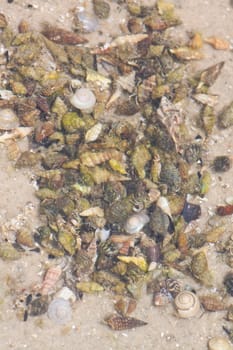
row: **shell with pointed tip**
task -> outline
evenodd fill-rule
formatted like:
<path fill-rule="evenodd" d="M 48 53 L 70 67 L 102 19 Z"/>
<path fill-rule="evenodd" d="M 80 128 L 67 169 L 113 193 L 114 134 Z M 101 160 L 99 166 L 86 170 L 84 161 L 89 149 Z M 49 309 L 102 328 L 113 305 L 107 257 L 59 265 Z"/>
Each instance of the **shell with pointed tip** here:
<path fill-rule="evenodd" d="M 189 291 L 181 291 L 176 297 L 174 301 L 175 307 L 180 318 L 188 318 L 193 317 L 198 315 L 200 311 L 200 303 L 198 298 L 197 295 Z"/>

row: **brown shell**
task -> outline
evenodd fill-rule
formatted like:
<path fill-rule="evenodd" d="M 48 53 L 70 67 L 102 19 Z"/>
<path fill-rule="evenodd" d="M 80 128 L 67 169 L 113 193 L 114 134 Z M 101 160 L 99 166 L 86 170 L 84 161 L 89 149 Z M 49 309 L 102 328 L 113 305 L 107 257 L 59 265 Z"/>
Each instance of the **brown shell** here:
<path fill-rule="evenodd" d="M 71 31 L 65 30 L 61 28 L 53 26 L 46 24 L 44 24 L 44 29 L 43 27 L 42 33 L 46 38 L 56 43 L 60 44 L 69 45 L 73 45 L 85 43 L 89 40 Z"/>
<path fill-rule="evenodd" d="M 105 321 L 110 328 L 114 330 L 122 330 L 131 329 L 137 327 L 142 326 L 147 324 L 148 323 L 143 321 L 132 317 L 119 316 L 114 314 L 105 319 Z"/>
<path fill-rule="evenodd" d="M 202 295 L 204 296 L 199 296 L 199 299 L 205 310 L 210 311 L 218 311 L 225 310 L 227 307 L 226 303 L 217 295 Z"/>

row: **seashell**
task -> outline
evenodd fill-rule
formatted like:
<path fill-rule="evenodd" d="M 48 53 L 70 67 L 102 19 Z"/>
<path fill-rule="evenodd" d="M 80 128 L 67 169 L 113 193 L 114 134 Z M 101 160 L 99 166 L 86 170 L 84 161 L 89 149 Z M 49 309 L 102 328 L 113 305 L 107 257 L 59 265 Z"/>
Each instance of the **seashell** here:
<path fill-rule="evenodd" d="M 41 293 L 42 295 L 46 295 L 50 293 L 53 290 L 61 275 L 62 271 L 60 266 L 56 266 L 49 268 L 46 273 L 41 287 Z"/>
<path fill-rule="evenodd" d="M 179 170 L 174 164 L 166 162 L 165 161 L 162 165 L 160 175 L 160 180 L 161 182 L 166 184 L 168 188 L 168 190 L 172 192 L 178 192 L 181 186 L 181 177 L 179 171 Z"/>
<path fill-rule="evenodd" d="M 170 49 L 170 52 L 174 55 L 179 59 L 188 61 L 191 60 L 199 60 L 203 58 L 204 57 L 203 53 L 198 50 L 195 50 L 189 47 L 180 47 L 178 48 Z"/>
<path fill-rule="evenodd" d="M 201 209 L 200 205 L 191 203 L 188 203 L 186 200 L 182 213 L 182 215 L 185 221 L 189 223 L 190 222 L 194 220 L 198 219 L 201 214 Z"/>
<path fill-rule="evenodd" d="M 229 204 L 230 205 L 222 206 L 218 206 L 216 210 L 217 215 L 221 216 L 225 216 L 233 214 L 233 205 Z"/>
<path fill-rule="evenodd" d="M 101 19 L 106 19 L 108 18 L 110 14 L 110 10 L 111 8 L 109 4 L 105 1 L 101 0 L 93 0 L 93 8 L 96 16 Z"/>
<path fill-rule="evenodd" d="M 109 316 L 104 320 L 109 327 L 114 330 L 122 330 L 131 329 L 137 327 L 144 326 L 142 325 L 147 325 L 147 322 L 142 321 L 132 317 L 120 316 L 116 315 L 112 314 L 114 315 Z"/>
<path fill-rule="evenodd" d="M 199 252 L 193 255 L 191 262 L 190 268 L 193 275 L 198 281 L 207 286 L 211 286 L 213 277 L 208 268 L 208 263 L 206 255 L 203 251 L 199 251 Z"/>
<path fill-rule="evenodd" d="M 75 28 L 76 29 L 80 32 L 86 33 L 90 33 L 95 31 L 97 30 L 99 26 L 99 22 L 96 16 L 83 9 L 79 11 L 76 12 L 74 20 Z"/>
<path fill-rule="evenodd" d="M 172 217 L 170 208 L 169 203 L 166 197 L 162 196 L 160 196 L 157 201 L 156 204 L 156 206 L 160 208 L 163 212 L 171 218 Z"/>
<path fill-rule="evenodd" d="M 218 117 L 218 126 L 223 129 L 227 128 L 233 125 L 233 100 L 220 114 Z"/>
<path fill-rule="evenodd" d="M 7 261 L 9 260 L 10 261 L 16 260 L 21 258 L 21 253 L 15 249 L 11 243 L 7 242 L 4 242 L 0 243 L 0 258 Z"/>
<path fill-rule="evenodd" d="M 213 107 L 208 105 L 205 105 L 202 111 L 201 116 L 201 120 L 206 136 L 208 136 L 212 133 L 214 126 L 216 123 L 217 118 Z"/>
<path fill-rule="evenodd" d="M 230 157 L 226 156 L 219 156 L 215 157 L 211 166 L 215 172 L 226 172 L 230 169 L 232 165 L 232 161 Z"/>
<path fill-rule="evenodd" d="M 79 291 L 87 293 L 93 293 L 100 292 L 104 290 L 104 287 L 100 284 L 96 282 L 78 282 L 77 284 L 76 282 L 76 287 Z"/>
<path fill-rule="evenodd" d="M 61 289 L 55 294 L 55 298 L 62 298 L 62 299 L 70 301 L 72 303 L 74 303 L 76 301 L 76 297 L 73 291 L 69 288 L 65 286 Z"/>
<path fill-rule="evenodd" d="M 56 298 L 52 300 L 48 307 L 48 317 L 53 321 L 58 324 L 65 324 L 72 320 L 71 319 L 72 312 L 71 307 L 69 301 L 62 298 Z"/>
<path fill-rule="evenodd" d="M 70 231 L 72 230 L 64 229 L 60 229 L 58 233 L 58 240 L 59 242 L 66 251 L 67 252 L 71 255 L 74 255 L 76 248 L 76 240 L 74 232 Z M 70 203 L 68 200 L 67 206 L 62 209 L 65 214 L 68 214 L 68 212 L 72 212 L 73 208 L 73 204 L 72 200 Z"/>
<path fill-rule="evenodd" d="M 123 155 L 122 152 L 119 151 L 114 149 L 108 149 L 103 151 L 97 152 L 92 152 L 90 151 L 84 152 L 80 155 L 80 159 L 83 165 L 87 166 L 88 167 L 94 167 L 94 166 L 105 162 L 111 159 L 121 160 L 123 159 Z"/>
<path fill-rule="evenodd" d="M 217 95 L 213 95 L 201 93 L 198 93 L 191 96 L 198 102 L 208 106 L 213 107 L 217 104 L 219 100 L 219 96 Z"/>
<path fill-rule="evenodd" d="M 70 103 L 75 107 L 87 113 L 91 113 L 96 103 L 96 98 L 93 92 L 88 88 L 79 88 L 81 89 L 77 89 L 70 99 Z"/>
<path fill-rule="evenodd" d="M 143 272 L 147 272 L 148 268 L 148 265 L 145 259 L 141 256 L 137 257 L 123 256 L 117 256 L 117 258 L 121 261 L 127 263 L 125 264 L 130 264 L 132 263 L 139 267 L 139 269 L 143 271 Z"/>
<path fill-rule="evenodd" d="M 148 101 L 151 97 L 153 89 L 155 88 L 157 84 L 156 79 L 156 75 L 152 75 L 146 79 L 144 79 L 142 83 L 138 85 L 137 90 L 137 94 L 138 102 L 142 103 Z"/>
<path fill-rule="evenodd" d="M 103 124 L 102 123 L 98 123 L 96 124 L 87 131 L 85 135 L 85 139 L 86 143 L 93 142 L 97 140 L 101 133 L 103 126 Z"/>
<path fill-rule="evenodd" d="M 145 211 L 141 211 L 141 212 L 134 214 L 128 218 L 124 226 L 125 231 L 130 234 L 133 234 L 141 231 L 144 226 L 150 221 L 149 217 L 146 213 Z"/>
<path fill-rule="evenodd" d="M 1 136 L 0 134 L 0 143 L 5 143 L 6 141 L 24 138 L 25 137 L 29 135 L 33 130 L 33 128 L 31 127 L 17 127 L 17 128 L 12 130 L 12 132 L 2 134 Z M 30 153 L 32 153 L 31 151 Z"/>
<path fill-rule="evenodd" d="M 167 278 L 165 281 L 166 290 L 170 293 L 171 293 L 172 297 L 174 298 L 182 291 L 183 287 L 180 281 L 176 280 L 177 279 Z"/>
<path fill-rule="evenodd" d="M 34 248 L 35 246 L 35 244 L 31 230 L 26 227 L 24 227 L 19 230 L 16 235 L 16 239 L 17 243 L 23 246 L 30 248 Z"/>
<path fill-rule="evenodd" d="M 95 166 L 97 167 L 92 168 L 90 174 L 91 177 L 96 184 L 100 184 L 102 183 L 111 181 L 115 182 L 120 181 L 127 181 L 131 179 L 129 177 L 118 174 L 111 173 L 111 172 L 106 169 L 102 168 Z"/>
<path fill-rule="evenodd" d="M 152 213 L 151 212 L 150 222 L 150 226 L 152 230 L 154 235 L 158 235 L 165 236 L 168 232 L 168 230 L 170 223 L 169 217 L 158 207 L 156 206 Z"/>
<path fill-rule="evenodd" d="M 210 339 L 208 343 L 208 349 L 211 350 L 232 350 L 233 348 L 229 341 L 226 338 L 222 337 L 214 337 Z"/>
<path fill-rule="evenodd" d="M 82 36 L 78 35 L 77 33 L 53 26 L 50 25 L 45 23 L 43 27 L 42 34 L 48 39 L 58 44 L 71 45 L 86 43 L 88 40 Z"/>
<path fill-rule="evenodd" d="M 43 314 L 47 312 L 48 308 L 48 301 L 46 296 L 41 296 L 31 301 L 28 308 L 28 314 L 31 316 L 38 316 Z"/>
<path fill-rule="evenodd" d="M 232 297 L 233 295 L 233 273 L 231 272 L 230 272 L 225 276 L 224 281 L 225 282 L 223 282 L 226 288 L 228 294 L 229 293 Z"/>
<path fill-rule="evenodd" d="M 136 146 L 133 153 L 131 158 L 133 166 L 134 166 L 138 174 L 139 178 L 144 179 L 146 176 L 145 167 L 147 163 L 151 160 L 151 155 L 147 148 L 146 149 L 145 145 L 141 144 L 141 145 Z"/>
<path fill-rule="evenodd" d="M 65 131 L 69 133 L 73 133 L 80 129 L 84 128 L 85 124 L 85 123 L 81 117 L 75 112 L 68 112 L 64 114 L 62 118 L 62 125 Z"/>
<path fill-rule="evenodd" d="M 8 108 L 4 108 L 6 109 L 0 109 L 0 129 L 3 130 L 11 130 L 17 128 L 19 125 L 19 120 L 17 116 L 13 110 Z"/>
<path fill-rule="evenodd" d="M 227 306 L 225 302 L 217 295 L 211 294 L 213 295 L 205 295 L 199 296 L 199 299 L 201 303 L 205 310 L 210 311 L 217 311 L 226 310 Z"/>
<path fill-rule="evenodd" d="M 229 50 L 230 46 L 230 43 L 226 40 L 219 38 L 215 36 L 211 36 L 211 37 L 206 38 L 204 41 L 209 44 L 214 48 L 217 50 Z"/>
<path fill-rule="evenodd" d="M 131 299 L 131 298 L 126 300 L 126 299 L 121 298 L 115 303 L 114 308 L 121 316 L 128 316 L 130 314 L 136 309 L 137 303 L 135 299 Z"/>
<path fill-rule="evenodd" d="M 174 304 L 178 314 L 181 318 L 188 318 L 196 316 L 200 313 L 200 303 L 198 298 L 197 295 L 189 291 L 182 291 L 175 297 Z"/>
<path fill-rule="evenodd" d="M 93 216 L 104 217 L 104 210 L 102 208 L 98 207 L 91 207 L 93 208 L 89 208 L 85 210 L 78 214 L 81 216 L 87 217 L 89 216 Z"/>

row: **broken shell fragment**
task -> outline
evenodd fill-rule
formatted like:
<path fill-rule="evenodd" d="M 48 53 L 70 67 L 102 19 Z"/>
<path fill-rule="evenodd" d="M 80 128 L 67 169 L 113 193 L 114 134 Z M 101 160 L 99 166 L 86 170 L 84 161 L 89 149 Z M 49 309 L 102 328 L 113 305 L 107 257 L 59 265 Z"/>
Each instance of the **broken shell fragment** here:
<path fill-rule="evenodd" d="M 77 89 L 75 93 L 71 96 L 70 101 L 71 104 L 75 107 L 79 109 L 88 113 L 89 112 L 90 113 L 93 109 L 96 103 L 96 98 L 94 94 L 90 89 L 86 88 L 79 88 L 81 89 Z"/>
<path fill-rule="evenodd" d="M 189 291 L 181 291 L 176 297 L 174 301 L 175 307 L 179 316 L 182 318 L 188 318 L 193 317 L 198 315 L 200 311 L 200 303 L 198 298 L 197 295 Z"/>
<path fill-rule="evenodd" d="M 124 227 L 126 232 L 130 234 L 133 234 L 141 231 L 142 229 L 149 221 L 150 220 L 148 215 L 143 211 L 142 212 L 135 214 L 129 217 L 126 222 Z"/>
<path fill-rule="evenodd" d="M 19 121 L 15 113 L 12 109 L 6 108 L 4 109 L 0 109 L 0 129 L 3 130 L 11 130 L 19 126 Z"/>

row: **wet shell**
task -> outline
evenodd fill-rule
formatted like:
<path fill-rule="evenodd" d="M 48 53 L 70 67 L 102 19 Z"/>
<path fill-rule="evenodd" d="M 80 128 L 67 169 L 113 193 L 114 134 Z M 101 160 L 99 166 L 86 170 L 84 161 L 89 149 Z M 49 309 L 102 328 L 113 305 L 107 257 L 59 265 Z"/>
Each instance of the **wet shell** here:
<path fill-rule="evenodd" d="M 48 302 L 47 297 L 43 296 L 41 296 L 32 301 L 29 306 L 28 311 L 29 315 L 32 316 L 38 316 L 43 314 L 47 312 L 48 308 Z"/>
<path fill-rule="evenodd" d="M 71 307 L 69 301 L 66 300 L 61 298 L 56 298 L 49 304 L 48 311 L 48 317 L 53 321 L 58 324 L 65 324 L 72 320 L 71 319 L 72 312 Z"/>
<path fill-rule="evenodd" d="M 3 130 L 11 130 L 19 126 L 19 121 L 17 116 L 13 110 L 8 108 L 4 109 L 0 109 L 0 129 Z"/>
<path fill-rule="evenodd" d="M 147 325 L 147 322 L 142 321 L 132 317 L 128 317 L 115 315 L 111 315 L 105 319 L 105 321 L 110 328 L 114 330 L 122 330 L 131 329 L 137 327 L 144 326 L 142 325 Z"/>
<path fill-rule="evenodd" d="M 49 268 L 48 271 L 47 270 L 41 289 L 41 293 L 42 295 L 46 295 L 50 293 L 53 290 L 61 275 L 62 271 L 60 266 L 56 266 Z"/>
<path fill-rule="evenodd" d="M 213 170 L 216 172 L 226 172 L 230 169 L 232 165 L 232 161 L 230 157 L 226 156 L 218 156 L 214 158 L 212 165 Z"/>
<path fill-rule="evenodd" d="M 230 43 L 227 41 L 223 39 L 213 36 L 211 37 L 210 37 L 204 40 L 205 42 L 209 44 L 214 48 L 217 50 L 229 50 L 230 46 Z"/>
<path fill-rule="evenodd" d="M 203 251 L 199 251 L 199 252 L 193 255 L 191 263 L 191 269 L 193 276 L 203 284 L 207 286 L 211 286 L 212 284 L 212 275 L 209 270 L 208 267 L 208 263 L 206 255 Z"/>
<path fill-rule="evenodd" d="M 225 310 L 227 307 L 226 303 L 217 295 L 202 295 L 204 296 L 199 296 L 199 299 L 205 310 L 210 311 L 218 311 Z"/>
<path fill-rule="evenodd" d="M 200 303 L 198 297 L 193 293 L 189 291 L 181 291 L 176 297 L 174 301 L 175 307 L 179 316 L 182 318 L 188 318 L 196 316 L 200 313 Z"/>
<path fill-rule="evenodd" d="M 120 152 L 114 149 L 109 149 L 99 152 L 90 152 L 92 151 L 83 152 L 80 157 L 80 159 L 83 165 L 90 167 L 94 167 L 94 166 L 105 162 L 111 159 L 122 160 L 123 156 L 124 155 Z"/>
<path fill-rule="evenodd" d="M 213 337 L 215 338 L 211 338 L 208 343 L 208 349 L 211 350 L 232 350 L 233 348 L 232 346 L 226 338 L 222 337 Z"/>
<path fill-rule="evenodd" d="M 88 88 L 80 88 L 75 91 L 74 95 L 72 95 L 70 99 L 70 103 L 75 107 L 83 111 L 90 112 L 92 111 L 96 103 L 96 98 L 93 92 Z"/>
<path fill-rule="evenodd" d="M 142 212 L 135 214 L 129 217 L 126 222 L 124 228 L 127 233 L 132 234 L 136 233 L 141 231 L 142 229 L 149 221 L 150 220 L 148 215 L 143 211 Z"/>
<path fill-rule="evenodd" d="M 154 293 L 153 297 L 153 301 L 152 302 L 154 306 L 164 306 L 170 303 L 172 298 L 171 294 L 164 288 L 163 288 L 159 291 Z"/>
<path fill-rule="evenodd" d="M 86 33 L 88 33 L 96 31 L 99 25 L 99 21 L 98 21 L 97 17 L 96 17 L 87 11 L 83 10 L 79 11 L 75 15 L 74 21 L 75 23 L 75 29 L 76 29 L 81 32 Z"/>
<path fill-rule="evenodd" d="M 42 33 L 46 38 L 56 43 L 61 44 L 75 45 L 78 44 L 86 43 L 88 40 L 74 32 L 62 29 L 63 28 L 55 27 L 44 23 L 44 27 Z"/>

